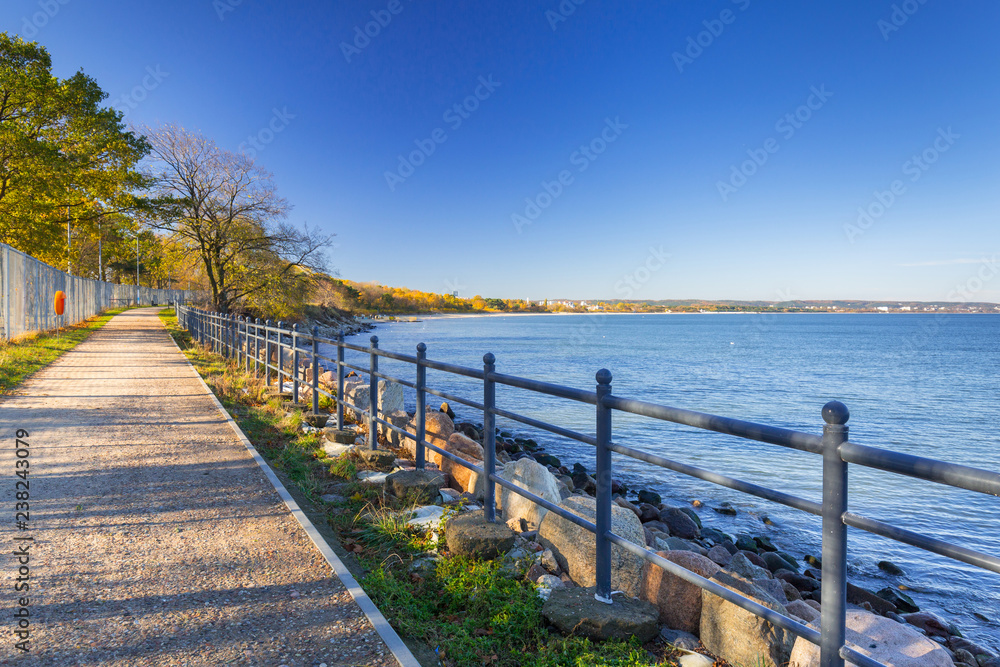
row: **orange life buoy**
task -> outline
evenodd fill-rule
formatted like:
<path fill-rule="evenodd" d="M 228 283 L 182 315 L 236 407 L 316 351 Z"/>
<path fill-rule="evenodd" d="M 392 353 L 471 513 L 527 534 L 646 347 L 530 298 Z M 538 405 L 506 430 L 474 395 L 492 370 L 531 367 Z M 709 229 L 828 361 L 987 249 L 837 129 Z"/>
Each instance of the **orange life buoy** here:
<path fill-rule="evenodd" d="M 58 315 L 63 315 L 65 306 L 66 294 L 62 291 L 56 291 L 54 299 L 54 303 L 55 313 Z"/>

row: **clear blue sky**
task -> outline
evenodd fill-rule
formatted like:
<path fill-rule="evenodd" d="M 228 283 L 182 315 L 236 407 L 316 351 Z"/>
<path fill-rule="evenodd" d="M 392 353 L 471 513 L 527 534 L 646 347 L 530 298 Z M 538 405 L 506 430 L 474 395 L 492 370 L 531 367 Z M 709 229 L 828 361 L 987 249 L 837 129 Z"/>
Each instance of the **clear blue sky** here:
<path fill-rule="evenodd" d="M 847 298 L 1000 301 L 1000 265 L 990 264 L 1000 251 L 1000 85 L 1000 5 L 991 0 L 961 2 L 848 0 L 834 3 L 766 2 L 762 0 L 669 1 L 511 0 L 442 5 L 420 0 L 282 3 L 259 0 L 180 0 L 163 4 L 117 0 L 5 0 L 0 11 L 3 28 L 38 40 L 49 49 L 60 77 L 82 67 L 136 123 L 174 122 L 205 133 L 233 151 L 259 144 L 258 161 L 274 173 L 281 192 L 295 207 L 291 218 L 338 234 L 331 261 L 344 278 L 444 292 L 523 298 L 667 298 L 810 299 Z"/>

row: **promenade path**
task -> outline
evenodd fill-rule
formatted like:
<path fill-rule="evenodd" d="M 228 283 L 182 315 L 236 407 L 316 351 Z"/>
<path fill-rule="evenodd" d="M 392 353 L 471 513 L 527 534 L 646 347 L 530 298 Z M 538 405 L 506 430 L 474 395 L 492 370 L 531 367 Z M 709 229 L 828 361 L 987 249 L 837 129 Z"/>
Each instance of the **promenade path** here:
<path fill-rule="evenodd" d="M 225 420 L 184 356 L 176 348 L 153 308 L 125 312 L 24 384 L 17 395 L 0 398 L 0 530 L 4 553 L 0 560 L 0 665 L 286 665 L 293 667 L 348 665 L 397 666 L 392 653 Z M 15 527 L 15 433 L 24 429 L 30 454 L 30 517 L 27 531 Z M 14 647 L 18 597 L 29 597 L 31 652 L 26 655 Z M 11 552 L 29 543 L 30 592 L 14 593 L 19 564 Z"/>

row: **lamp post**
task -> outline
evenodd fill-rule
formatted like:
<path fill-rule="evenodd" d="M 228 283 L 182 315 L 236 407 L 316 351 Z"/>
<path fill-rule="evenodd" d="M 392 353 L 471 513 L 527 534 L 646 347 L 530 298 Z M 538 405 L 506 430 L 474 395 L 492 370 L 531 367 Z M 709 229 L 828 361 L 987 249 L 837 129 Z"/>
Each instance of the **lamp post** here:
<path fill-rule="evenodd" d="M 139 263 L 140 259 L 139 240 L 139 230 L 137 227 L 136 236 L 136 304 L 137 308 L 140 305 L 139 300 Z"/>

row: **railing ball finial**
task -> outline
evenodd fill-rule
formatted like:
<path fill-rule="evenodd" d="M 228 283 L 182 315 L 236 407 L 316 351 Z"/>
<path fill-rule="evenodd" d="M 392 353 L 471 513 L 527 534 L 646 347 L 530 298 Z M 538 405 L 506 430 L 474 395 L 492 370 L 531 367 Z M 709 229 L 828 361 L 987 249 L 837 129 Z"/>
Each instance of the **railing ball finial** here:
<path fill-rule="evenodd" d="M 598 383 L 604 385 L 611 384 L 612 380 L 612 373 L 607 369 L 600 369 L 596 374 L 596 379 Z"/>
<path fill-rule="evenodd" d="M 491 365 L 495 364 L 496 358 L 493 353 L 486 353 L 483 358 L 485 364 Z"/>
<path fill-rule="evenodd" d="M 822 415 L 825 422 L 831 425 L 843 425 L 848 422 L 850 415 L 849 411 L 846 405 L 838 401 L 830 401 L 822 408 Z"/>
<path fill-rule="evenodd" d="M 425 343 L 421 342 L 417 344 L 416 348 L 418 352 L 422 353 L 426 352 L 427 347 Z"/>
<path fill-rule="evenodd" d="M 377 346 L 377 345 L 379 341 L 378 336 L 374 335 L 370 337 L 370 341 L 373 346 Z"/>

